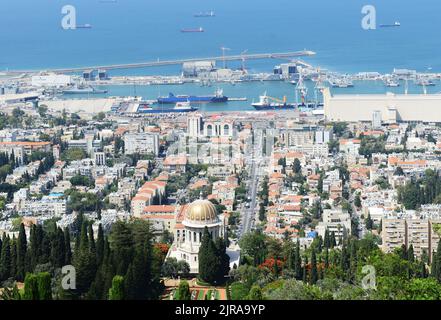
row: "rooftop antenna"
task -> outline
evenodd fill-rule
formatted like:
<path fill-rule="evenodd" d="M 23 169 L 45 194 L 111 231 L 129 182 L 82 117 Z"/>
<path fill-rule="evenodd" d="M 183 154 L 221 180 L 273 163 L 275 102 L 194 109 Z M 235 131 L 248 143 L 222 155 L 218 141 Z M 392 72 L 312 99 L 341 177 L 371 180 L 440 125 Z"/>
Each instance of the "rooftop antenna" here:
<path fill-rule="evenodd" d="M 230 51 L 231 50 L 230 48 L 222 47 L 221 46 L 222 54 L 223 64 L 223 68 L 226 69 L 226 64 L 225 53 L 226 51 Z"/>

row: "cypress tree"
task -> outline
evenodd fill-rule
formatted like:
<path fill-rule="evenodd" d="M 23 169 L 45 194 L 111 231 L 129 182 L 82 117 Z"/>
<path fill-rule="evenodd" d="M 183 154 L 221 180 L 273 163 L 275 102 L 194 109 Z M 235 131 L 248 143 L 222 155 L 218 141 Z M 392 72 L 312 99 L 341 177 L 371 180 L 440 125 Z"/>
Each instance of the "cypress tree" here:
<path fill-rule="evenodd" d="M 230 270 L 229 263 L 230 258 L 229 257 L 226 252 L 226 245 L 225 241 L 221 238 L 216 239 L 216 246 L 217 256 L 220 261 L 219 260 L 219 265 L 217 277 L 218 281 L 222 282 L 224 279 L 225 275 L 227 275 Z M 277 268 L 277 259 L 275 259 L 276 261 L 275 267 Z M 275 273 L 278 274 L 278 272 Z"/>
<path fill-rule="evenodd" d="M 52 300 L 51 279 L 50 273 L 44 272 L 42 273 L 37 274 L 37 283 L 39 300 Z"/>
<path fill-rule="evenodd" d="M 27 300 L 39 300 L 38 280 L 36 275 L 31 273 L 27 273 L 25 278 L 24 285 L 24 299 Z"/>
<path fill-rule="evenodd" d="M 206 226 L 202 238 L 202 242 L 199 251 L 198 255 L 199 269 L 199 275 L 200 279 L 211 284 L 215 284 L 218 279 L 219 274 L 219 270 L 221 267 L 221 262 L 220 257 L 217 256 L 217 249 L 214 243 L 211 238 Z"/>
<path fill-rule="evenodd" d="M 333 248 L 337 245 L 336 240 L 335 233 L 336 232 L 332 231 L 330 237 L 330 248 Z"/>
<path fill-rule="evenodd" d="M 427 278 L 427 274 L 426 265 L 423 261 L 420 261 L 420 278 Z"/>
<path fill-rule="evenodd" d="M 11 253 L 10 238 L 4 235 L 3 238 L 1 250 L 0 263 L 0 281 L 6 280 L 7 279 L 12 275 L 11 272 Z"/>
<path fill-rule="evenodd" d="M 96 274 L 94 259 L 89 249 L 89 243 L 87 231 L 87 223 L 88 222 L 84 221 L 80 237 L 80 241 L 78 253 L 75 259 L 75 264 L 77 280 L 77 289 L 80 294 L 82 294 L 88 291 L 95 277 L 95 272 Z"/>
<path fill-rule="evenodd" d="M 102 295 L 102 299 L 107 299 L 108 290 L 109 290 L 112 284 L 112 282 L 113 278 L 116 273 L 113 261 L 113 255 L 110 248 L 107 238 L 105 238 L 104 247 L 104 253 L 103 264 L 101 265 L 102 271 L 103 282 Z"/>
<path fill-rule="evenodd" d="M 121 276 L 117 275 L 113 278 L 112 282 L 112 286 L 109 290 L 109 300 L 124 300 L 124 278 Z"/>
<path fill-rule="evenodd" d="M 11 265 L 10 274 L 13 278 L 16 275 L 17 271 L 17 242 L 14 235 L 11 242 L 10 241 L 11 253 Z"/>
<path fill-rule="evenodd" d="M 349 280 L 352 281 L 356 280 L 355 279 L 357 268 L 357 256 L 356 245 L 355 241 L 351 241 L 350 244 L 350 256 L 349 260 L 350 266 Z"/>
<path fill-rule="evenodd" d="M 433 251 L 432 255 L 431 272 L 431 276 L 437 279 L 438 278 L 437 271 L 438 271 L 437 266 L 437 255 L 435 251 Z"/>
<path fill-rule="evenodd" d="M 104 236 L 103 229 L 101 224 L 99 224 L 96 246 L 97 264 L 100 265 L 102 264 L 104 256 Z"/>
<path fill-rule="evenodd" d="M 26 270 L 25 269 L 26 256 L 27 246 L 27 242 L 24 224 L 21 224 L 20 227 L 18 240 L 17 245 L 17 275 L 16 275 L 18 280 L 21 281 L 24 279 Z"/>
<path fill-rule="evenodd" d="M 411 244 L 408 250 L 407 255 L 408 255 L 407 260 L 410 262 L 414 262 L 415 258 L 414 253 L 413 245 Z"/>
<path fill-rule="evenodd" d="M 93 230 L 92 223 L 91 223 L 89 224 L 88 225 L 88 241 L 91 254 L 92 252 L 95 256 L 96 254 L 96 245 L 95 243 Z"/>
<path fill-rule="evenodd" d="M 51 259 L 52 265 L 56 268 L 60 268 L 64 265 L 65 259 L 65 244 L 64 235 L 63 231 L 59 228 L 58 227 L 55 234 L 51 245 Z"/>
<path fill-rule="evenodd" d="M 191 300 L 191 295 L 190 291 L 189 284 L 186 280 L 181 280 L 179 284 L 177 296 L 178 300 Z"/>
<path fill-rule="evenodd" d="M 30 231 L 30 240 L 29 238 L 30 244 L 30 266 L 31 270 L 34 270 L 36 265 L 38 264 L 38 260 L 39 254 L 38 250 L 40 245 L 38 241 L 37 234 L 37 227 L 36 225 L 32 225 Z"/>
<path fill-rule="evenodd" d="M 286 243 L 286 258 L 285 256 L 286 262 L 286 266 L 288 270 L 294 271 L 295 249 L 295 248 L 291 242 L 287 242 L 289 243 Z"/>
<path fill-rule="evenodd" d="M 435 266 L 436 270 L 436 277 L 439 282 L 441 282 L 441 241 L 439 241 L 438 244 L 436 255 L 436 262 Z"/>
<path fill-rule="evenodd" d="M 329 251 L 327 247 L 325 250 L 324 262 L 325 268 L 328 268 L 329 266 Z"/>
<path fill-rule="evenodd" d="M 307 270 L 308 260 L 306 256 L 304 258 L 304 264 L 302 270 L 302 280 L 305 284 L 306 283 L 308 279 L 308 274 L 307 276 L 308 271 Z"/>
<path fill-rule="evenodd" d="M 407 260 L 408 259 L 408 255 L 406 245 L 404 244 L 402 244 L 400 254 L 401 254 L 401 258 L 404 260 Z"/>
<path fill-rule="evenodd" d="M 126 274 L 124 278 L 125 279 L 124 284 L 124 295 L 127 300 L 135 300 L 136 298 L 136 282 L 133 270 L 133 266 L 131 262 L 128 268 Z"/>
<path fill-rule="evenodd" d="M 325 230 L 324 239 L 324 247 L 326 248 L 330 248 L 330 239 L 329 230 L 327 229 Z"/>
<path fill-rule="evenodd" d="M 127 272 L 129 264 L 130 264 L 133 258 L 134 250 L 134 236 L 131 230 L 127 224 L 123 222 L 116 222 L 112 227 L 112 231 L 109 239 L 112 245 L 111 249 L 112 249 L 114 261 L 116 266 L 116 274 L 123 275 Z"/>
<path fill-rule="evenodd" d="M 346 275 L 347 270 L 348 272 L 349 266 L 349 259 L 347 251 L 346 245 L 347 244 L 343 243 L 342 247 L 340 265 L 341 269 L 343 270 Z"/>
<path fill-rule="evenodd" d="M 302 274 L 303 270 L 302 269 L 302 261 L 300 251 L 300 243 L 298 239 L 297 240 L 294 258 L 294 266 L 295 276 L 297 280 L 299 280 L 301 279 L 303 275 Z"/>
<path fill-rule="evenodd" d="M 64 265 L 69 265 L 71 264 L 72 256 L 71 245 L 70 232 L 68 228 L 65 228 L 64 231 L 65 251 L 64 249 L 65 253 Z"/>
<path fill-rule="evenodd" d="M 44 232 L 43 231 L 43 236 L 41 244 L 41 250 L 39 258 L 39 262 L 40 264 L 44 264 L 49 262 L 51 257 L 51 241 L 48 235 Z"/>
<path fill-rule="evenodd" d="M 310 283 L 315 285 L 318 279 L 317 263 L 316 258 L 315 248 L 312 248 L 311 259 L 311 270 Z"/>

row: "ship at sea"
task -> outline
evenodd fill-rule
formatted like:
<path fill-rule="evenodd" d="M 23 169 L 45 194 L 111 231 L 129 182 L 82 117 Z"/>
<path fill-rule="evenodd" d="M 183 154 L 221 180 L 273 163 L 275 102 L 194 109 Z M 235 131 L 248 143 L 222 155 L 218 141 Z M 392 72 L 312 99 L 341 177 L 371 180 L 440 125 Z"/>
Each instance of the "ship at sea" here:
<path fill-rule="evenodd" d="M 381 28 L 394 27 L 400 27 L 401 25 L 401 23 L 400 22 L 396 22 L 392 24 L 381 24 L 380 26 Z"/>
<path fill-rule="evenodd" d="M 203 96 L 185 95 L 174 95 L 173 93 L 169 93 L 169 95 L 165 97 L 159 97 L 157 100 L 159 104 L 175 104 L 179 102 L 202 103 L 200 104 L 219 103 L 223 103 L 228 102 L 228 97 L 223 94 L 223 90 L 217 90 L 214 95 Z"/>
<path fill-rule="evenodd" d="M 181 32 L 184 33 L 200 33 L 204 32 L 204 30 L 201 26 L 200 28 L 192 29 L 181 29 Z"/>
<path fill-rule="evenodd" d="M 108 92 L 107 90 L 102 90 L 96 89 L 90 86 L 86 86 L 76 85 L 78 86 L 74 86 L 68 89 L 62 90 L 62 93 L 65 94 L 104 94 Z"/>
<path fill-rule="evenodd" d="M 92 25 L 90 24 L 86 24 L 82 25 L 77 25 L 76 28 L 79 29 L 91 29 L 92 27 Z"/>
<path fill-rule="evenodd" d="M 196 14 L 194 14 L 194 17 L 200 18 L 205 17 L 214 17 L 216 16 L 214 11 L 209 11 L 211 12 L 200 12 Z"/>
<path fill-rule="evenodd" d="M 171 108 L 157 108 L 155 109 L 147 103 L 140 103 L 137 109 L 137 113 L 146 114 L 151 114 L 172 113 L 184 113 L 193 112 L 198 110 L 198 108 L 192 107 L 188 101 L 186 102 L 180 102 L 176 103 L 175 107 Z"/>
<path fill-rule="evenodd" d="M 268 96 L 265 91 L 264 95 L 260 96 L 259 98 L 259 102 L 255 103 L 252 103 L 252 105 L 255 109 L 259 111 L 264 110 L 292 110 L 296 108 L 296 105 L 294 104 L 287 103 L 286 98 L 285 96 L 283 100 L 281 100 Z"/>

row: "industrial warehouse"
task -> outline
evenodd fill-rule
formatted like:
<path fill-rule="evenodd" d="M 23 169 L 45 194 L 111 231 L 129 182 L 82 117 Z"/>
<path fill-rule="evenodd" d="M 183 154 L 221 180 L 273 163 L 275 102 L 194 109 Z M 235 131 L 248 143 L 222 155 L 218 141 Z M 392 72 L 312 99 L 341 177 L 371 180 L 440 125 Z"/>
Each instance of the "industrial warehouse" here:
<path fill-rule="evenodd" d="M 441 94 L 400 94 L 388 93 L 384 94 L 332 95 L 327 88 L 323 90 L 324 108 L 325 117 L 327 121 L 345 121 L 349 122 L 368 121 L 372 121 L 374 115 L 381 117 L 381 121 L 385 123 L 408 122 L 424 122 L 428 123 L 435 122 L 441 122 Z"/>

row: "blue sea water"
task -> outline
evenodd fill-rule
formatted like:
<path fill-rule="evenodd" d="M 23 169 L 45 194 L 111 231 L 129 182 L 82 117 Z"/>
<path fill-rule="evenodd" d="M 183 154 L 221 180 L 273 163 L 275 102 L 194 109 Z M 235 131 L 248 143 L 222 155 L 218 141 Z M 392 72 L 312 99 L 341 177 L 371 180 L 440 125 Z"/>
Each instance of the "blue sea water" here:
<path fill-rule="evenodd" d="M 424 71 L 430 68 L 441 73 L 441 18 L 441 0 L 270 0 L 119 0 L 115 3 L 104 3 L 99 0 L 0 0 L 0 70 L 13 69 L 41 69 L 138 62 L 163 59 L 217 56 L 221 55 L 220 46 L 231 48 L 230 54 L 239 54 L 246 49 L 251 53 L 293 51 L 307 49 L 317 52 L 316 56 L 304 60 L 327 69 L 340 72 L 376 71 L 389 72 L 394 68 L 410 68 Z M 400 21 L 402 26 L 398 28 L 380 28 L 368 31 L 361 29 L 361 7 L 370 3 L 377 8 L 377 24 Z M 77 8 L 77 24 L 93 24 L 93 29 L 65 30 L 61 28 L 61 8 L 69 3 Z M 112 74 L 169 74 L 178 72 L 180 67 L 169 67 L 140 70 L 116 71 Z M 248 61 L 248 67 L 253 71 L 268 71 L 280 61 Z M 193 18 L 194 13 L 211 10 L 216 12 L 216 18 Z M 194 34 L 182 34 L 179 29 L 203 27 L 207 32 Z"/>

